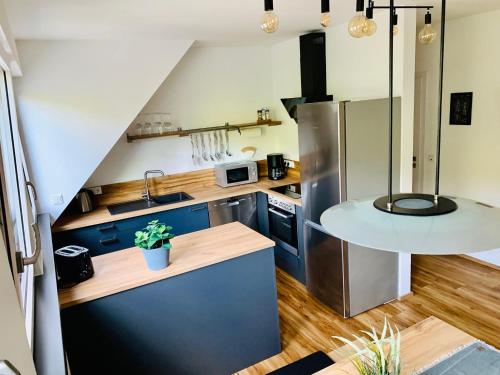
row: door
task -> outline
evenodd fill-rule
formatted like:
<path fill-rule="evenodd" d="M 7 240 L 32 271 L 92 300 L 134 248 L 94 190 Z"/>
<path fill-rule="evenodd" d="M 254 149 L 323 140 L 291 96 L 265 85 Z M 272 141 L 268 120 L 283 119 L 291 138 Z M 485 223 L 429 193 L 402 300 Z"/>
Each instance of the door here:
<path fill-rule="evenodd" d="M 298 106 L 298 117 L 299 147 L 301 171 L 301 184 L 302 206 L 304 218 L 320 225 L 320 216 L 327 209 L 341 202 L 341 174 L 343 169 L 341 165 L 344 153 L 343 143 L 340 139 L 343 135 L 343 111 L 344 103 L 322 103 L 303 104 Z"/>
<path fill-rule="evenodd" d="M 0 71 L 2 75 L 2 81 L 0 85 L 0 143 L 1 205 L 0 262 L 0 323 L 0 368 L 7 365 L 1 361 L 8 361 L 22 374 L 34 374 L 35 370 L 31 350 L 33 335 L 34 286 L 34 268 L 33 264 L 37 254 L 34 233 L 31 229 L 36 227 L 36 214 L 35 199 L 36 195 L 30 183 L 18 128 L 12 89 L 12 80 L 9 73 Z M 18 260 L 24 260 L 25 266 L 18 267 Z"/>
<path fill-rule="evenodd" d="M 26 334 L 24 315 L 20 307 L 18 296 L 8 258 L 8 251 L 5 245 L 4 237 L 3 233 L 0 233 L 0 333 L 0 370 L 5 364 L 3 361 L 7 360 L 20 373 L 24 375 L 36 374 L 31 351 Z"/>
<path fill-rule="evenodd" d="M 321 227 L 307 220 L 304 226 L 304 236 L 306 247 L 306 283 L 308 291 L 329 307 L 339 314 L 345 317 L 349 317 L 348 305 L 345 303 L 346 299 L 347 285 L 344 281 L 344 275 L 346 275 L 347 254 L 343 248 L 343 241 L 326 233 Z"/>
<path fill-rule="evenodd" d="M 414 99 L 415 101 L 414 112 L 413 161 L 413 193 L 423 193 L 424 168 L 425 152 L 424 146 L 425 136 L 425 120 L 426 82 L 426 72 L 416 73 L 415 84 L 415 95 Z"/>
<path fill-rule="evenodd" d="M 301 172 L 302 211 L 304 222 L 304 245 L 306 284 L 307 290 L 325 304 L 341 315 L 347 316 L 345 300 L 345 281 L 343 247 L 342 241 L 327 234 L 320 224 L 320 216 L 326 209 L 340 203 L 345 195 L 345 180 L 343 176 L 345 171 L 345 138 L 344 103 L 329 102 L 298 105 L 298 123 Z"/>
<path fill-rule="evenodd" d="M 210 227 L 221 225 L 237 221 L 257 231 L 258 231 L 257 202 L 257 197 L 255 193 L 245 195 L 211 202 L 208 204 L 209 213 Z"/>
<path fill-rule="evenodd" d="M 388 158 L 388 146 L 389 100 L 385 98 L 350 102 L 346 104 L 346 160 L 347 198 L 349 200 L 383 196 L 387 194 Z M 398 279 L 398 254 L 364 247 L 352 243 L 344 244 L 349 260 L 347 273 L 348 277 L 348 301 L 350 316 L 356 315 L 362 312 L 387 302 L 397 297 Z M 400 190 L 400 160 L 401 134 L 401 98 L 394 98 L 393 160 L 393 191 L 397 194 Z"/>
<path fill-rule="evenodd" d="M 283 244 L 286 251 L 290 251 L 293 255 L 298 256 L 297 223 L 295 214 L 289 212 L 281 209 L 275 206 L 270 205 L 268 210 L 269 212 L 269 226 L 272 239 L 279 244 Z"/>

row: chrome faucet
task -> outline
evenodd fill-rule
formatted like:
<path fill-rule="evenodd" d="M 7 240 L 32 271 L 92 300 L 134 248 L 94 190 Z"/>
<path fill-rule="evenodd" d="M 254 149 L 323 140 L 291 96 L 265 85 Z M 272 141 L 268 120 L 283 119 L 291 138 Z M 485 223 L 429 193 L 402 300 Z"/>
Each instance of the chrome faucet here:
<path fill-rule="evenodd" d="M 151 195 L 149 190 L 148 181 L 148 175 L 151 174 L 160 174 L 161 176 L 165 176 L 165 173 L 161 170 L 146 170 L 144 174 L 145 191 L 143 192 L 142 196 L 145 200 L 150 201 L 152 200 Z"/>

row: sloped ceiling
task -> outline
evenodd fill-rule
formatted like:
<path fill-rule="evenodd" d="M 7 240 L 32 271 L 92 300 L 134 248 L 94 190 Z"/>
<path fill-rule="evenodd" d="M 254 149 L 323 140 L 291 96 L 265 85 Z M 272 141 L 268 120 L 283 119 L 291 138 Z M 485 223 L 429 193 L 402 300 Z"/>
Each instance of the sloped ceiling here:
<path fill-rule="evenodd" d="M 15 79 L 15 88 L 17 104 L 25 148 L 28 155 L 31 176 L 38 190 L 41 211 L 50 213 L 52 220 L 56 219 L 103 159 L 145 104 L 191 46 L 193 41 L 128 41 L 18 41 L 17 46 L 23 70 L 23 77 Z M 63 195 L 64 203 L 56 206 L 53 201 L 56 195 Z"/>

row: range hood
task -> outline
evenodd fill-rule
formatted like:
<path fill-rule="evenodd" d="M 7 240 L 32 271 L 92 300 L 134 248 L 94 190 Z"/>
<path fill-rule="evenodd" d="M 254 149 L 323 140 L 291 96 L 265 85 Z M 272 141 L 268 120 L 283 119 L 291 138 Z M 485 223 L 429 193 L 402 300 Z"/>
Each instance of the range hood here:
<path fill-rule="evenodd" d="M 326 93 L 327 88 L 326 79 L 326 54 L 325 50 L 326 40 L 325 32 L 316 32 L 300 36 L 300 54 L 301 84 L 302 96 L 294 98 L 285 98 L 281 100 L 289 115 L 297 121 L 297 105 L 307 103 L 321 102 L 333 100 L 333 96 Z"/>

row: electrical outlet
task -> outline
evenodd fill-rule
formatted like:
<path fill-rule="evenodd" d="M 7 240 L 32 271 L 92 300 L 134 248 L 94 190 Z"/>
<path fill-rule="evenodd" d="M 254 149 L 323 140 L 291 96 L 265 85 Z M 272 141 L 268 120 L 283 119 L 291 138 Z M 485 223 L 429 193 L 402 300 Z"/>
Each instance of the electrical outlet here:
<path fill-rule="evenodd" d="M 292 169 L 296 168 L 295 167 L 295 162 L 292 160 L 287 159 L 285 160 L 288 164 L 288 167 Z"/>
<path fill-rule="evenodd" d="M 52 205 L 62 205 L 64 202 L 63 195 L 61 194 L 55 194 L 50 196 L 50 201 Z"/>
<path fill-rule="evenodd" d="M 91 187 L 85 188 L 91 191 L 95 195 L 101 195 L 103 194 L 102 189 L 102 187 L 100 186 L 93 186 L 95 187 Z"/>

